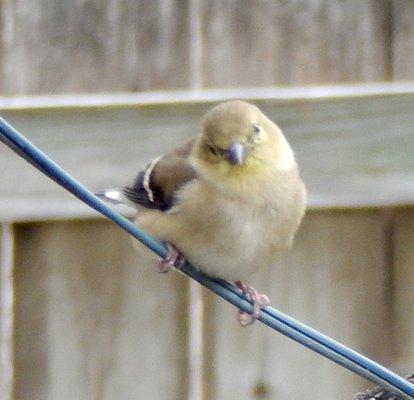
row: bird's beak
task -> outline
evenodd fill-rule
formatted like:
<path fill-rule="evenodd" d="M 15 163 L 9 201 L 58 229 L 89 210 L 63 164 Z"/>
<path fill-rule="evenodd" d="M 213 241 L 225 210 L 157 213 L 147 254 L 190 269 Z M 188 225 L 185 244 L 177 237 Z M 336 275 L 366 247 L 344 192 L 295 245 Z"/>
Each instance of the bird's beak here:
<path fill-rule="evenodd" d="M 242 165 L 244 162 L 247 154 L 247 150 L 246 148 L 242 143 L 238 142 L 235 142 L 231 143 L 227 150 L 229 162 L 233 165 Z"/>

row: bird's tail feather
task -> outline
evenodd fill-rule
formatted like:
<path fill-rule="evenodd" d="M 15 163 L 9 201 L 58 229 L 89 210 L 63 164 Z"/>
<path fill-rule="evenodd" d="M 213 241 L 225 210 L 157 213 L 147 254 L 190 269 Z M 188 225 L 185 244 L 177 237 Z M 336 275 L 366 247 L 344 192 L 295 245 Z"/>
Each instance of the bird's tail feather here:
<path fill-rule="evenodd" d="M 111 204 L 117 205 L 120 204 L 133 205 L 133 204 L 130 199 L 126 196 L 123 190 L 124 189 L 113 188 L 115 189 L 108 189 L 98 192 L 93 193 L 102 200 Z"/>

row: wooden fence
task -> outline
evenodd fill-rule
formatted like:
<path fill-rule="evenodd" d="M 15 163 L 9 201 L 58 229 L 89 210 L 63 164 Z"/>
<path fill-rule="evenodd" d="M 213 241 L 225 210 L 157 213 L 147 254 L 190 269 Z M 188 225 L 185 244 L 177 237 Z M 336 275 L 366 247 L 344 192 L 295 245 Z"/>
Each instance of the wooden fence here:
<path fill-rule="evenodd" d="M 408 82 L 366 83 L 372 81 L 397 81 L 414 79 L 414 2 L 407 0 L 217 1 L 213 0 L 101 1 L 2 1 L 2 34 L 0 52 L 1 114 L 78 179 L 93 190 L 126 183 L 148 159 L 196 133 L 201 115 L 217 101 L 236 96 L 253 100 L 284 129 L 297 155 L 310 195 L 310 207 L 291 253 L 270 270 L 262 272 L 262 287 L 276 307 L 403 374 L 414 371 L 414 155 L 414 85 Z M 235 322 L 235 310 L 175 272 L 164 276 L 139 267 L 128 236 L 89 210 L 4 147 L 0 146 L 1 298 L 1 399 L 212 399 L 348 399 L 368 383 L 259 324 L 243 330 Z M 121 92 L 135 92 L 85 95 L 81 92 Z M 311 84 L 333 84 L 329 86 L 297 86 Z"/>

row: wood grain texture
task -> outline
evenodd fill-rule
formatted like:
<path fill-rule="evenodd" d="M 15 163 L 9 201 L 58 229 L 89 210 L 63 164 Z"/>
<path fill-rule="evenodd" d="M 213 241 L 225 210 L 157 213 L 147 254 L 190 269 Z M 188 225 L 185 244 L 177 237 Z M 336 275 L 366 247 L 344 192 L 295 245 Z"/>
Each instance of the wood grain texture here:
<path fill-rule="evenodd" d="M 414 94 L 407 93 L 398 95 L 331 97 L 251 98 L 266 114 L 281 126 L 296 153 L 309 193 L 310 208 L 353 207 L 403 205 L 414 204 L 414 188 L 410 183 L 414 178 Z M 131 104 L 127 106 L 5 110 L 2 114 L 11 123 L 77 179 L 93 190 L 128 184 L 134 177 L 137 171 L 152 158 L 184 141 L 198 132 L 200 118 L 215 102 L 211 98 L 207 100 L 158 104 Z M 62 218 L 94 215 L 89 209 L 31 167 L 4 146 L 0 146 L 0 192 L 0 220 Z"/>
<path fill-rule="evenodd" d="M 91 0 L 70 2 L 42 0 L 33 2 L 28 0 L 8 1 L 2 2 L 3 20 L 5 24 L 2 46 L 2 92 L 7 95 L 76 92 L 116 91 L 125 90 L 131 91 L 155 89 L 187 88 L 189 84 L 188 23 L 188 1 L 174 0 L 141 1 Z"/>
<path fill-rule="evenodd" d="M 17 227 L 15 360 L 16 375 L 14 391 L 16 399 L 120 399 L 147 398 L 171 400 L 185 398 L 187 386 L 186 325 L 186 301 L 187 281 L 177 273 L 161 275 L 155 271 L 139 266 L 128 237 L 107 222 L 88 222 L 56 223 L 33 225 L 21 225 Z"/>
<path fill-rule="evenodd" d="M 3 231 L 5 228 L 6 224 L 0 224 L 0 266 L 2 270 L 5 264 L 5 260 L 7 257 L 6 252 L 8 253 L 7 249 L 5 249 L 4 236 Z M 0 301 L 0 325 L 1 329 L 3 327 L 2 318 L 4 306 L 2 301 Z M 2 275 L 0 273 L 0 289 L 4 283 Z M 1 335 L 0 338 L 0 349 L 1 349 L 3 345 Z M 2 364 L 0 362 L 0 369 L 1 367 L 2 369 Z M 1 291 L 0 294 L 1 296 Z M 1 373 L 1 369 L 0 370 Z"/>
<path fill-rule="evenodd" d="M 219 0 L 203 1 L 204 6 L 202 18 L 203 28 L 202 74 L 204 87 L 257 86 L 280 84 L 298 84 L 387 80 L 389 76 L 389 54 L 388 43 L 390 18 L 388 2 L 384 0 L 350 1 L 313 0 L 309 1 L 298 0 L 290 1 L 253 1 L 235 0 L 223 2 Z"/>
<path fill-rule="evenodd" d="M 393 79 L 398 80 L 414 80 L 414 2 L 407 0 L 392 0 L 393 33 L 392 36 L 392 57 Z"/>
<path fill-rule="evenodd" d="M 385 235 L 384 230 L 384 221 L 380 213 L 372 212 L 316 213 L 308 214 L 300 231 L 293 249 L 275 268 L 261 273 L 262 284 L 258 287 L 270 296 L 273 306 L 370 357 L 389 366 L 392 353 L 389 344 L 391 326 L 384 323 L 390 304 L 387 260 L 384 254 Z M 211 295 L 206 293 L 205 341 L 206 345 L 205 368 L 207 372 L 206 399 L 313 399 L 323 400 L 334 399 L 349 400 L 355 392 L 367 386 L 366 381 L 294 343 L 259 324 L 242 330 L 236 322 L 235 310 Z"/>
<path fill-rule="evenodd" d="M 0 398 L 6 400 L 12 400 L 12 394 L 14 374 L 13 355 L 14 327 L 14 278 L 13 274 L 14 264 L 14 232 L 12 224 L 0 224 L 0 267 L 1 271 L 0 276 Z"/>
<path fill-rule="evenodd" d="M 414 317 L 413 313 L 414 299 L 414 209 L 408 209 L 397 214 L 395 219 L 394 248 L 394 293 L 394 322 L 395 328 L 394 332 L 398 346 L 398 355 L 397 359 L 399 368 L 402 374 L 412 373 L 414 370 Z"/>

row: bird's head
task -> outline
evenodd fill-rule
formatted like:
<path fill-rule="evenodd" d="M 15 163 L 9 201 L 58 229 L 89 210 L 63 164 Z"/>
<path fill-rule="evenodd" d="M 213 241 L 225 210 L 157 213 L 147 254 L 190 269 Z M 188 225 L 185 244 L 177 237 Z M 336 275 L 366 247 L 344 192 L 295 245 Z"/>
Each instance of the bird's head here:
<path fill-rule="evenodd" d="M 254 105 L 243 101 L 235 100 L 220 104 L 208 112 L 203 120 L 201 133 L 193 149 L 192 160 L 197 170 L 208 179 L 222 184 L 236 191 L 242 190 L 278 171 L 292 168 L 296 165 L 293 153 L 290 147 L 279 128 Z"/>

